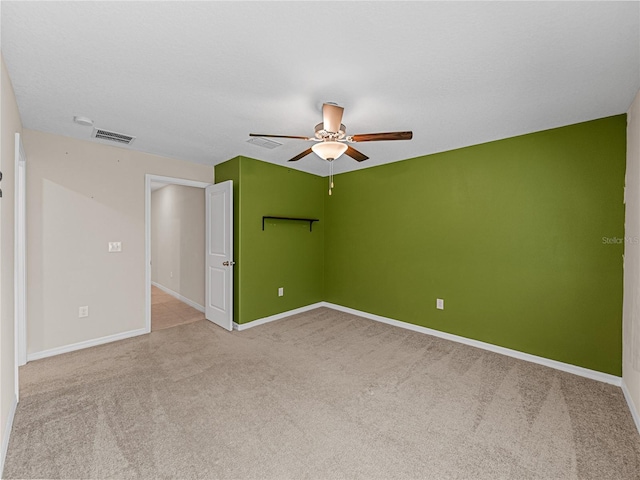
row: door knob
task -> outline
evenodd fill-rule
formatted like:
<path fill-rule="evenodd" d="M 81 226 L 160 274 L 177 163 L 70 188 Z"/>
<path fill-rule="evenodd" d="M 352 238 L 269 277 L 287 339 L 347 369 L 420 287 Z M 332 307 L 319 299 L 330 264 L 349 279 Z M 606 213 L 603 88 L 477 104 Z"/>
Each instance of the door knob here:
<path fill-rule="evenodd" d="M 235 262 L 233 261 L 225 261 L 224 263 L 223 261 L 223 266 L 231 266 L 235 265 Z"/>

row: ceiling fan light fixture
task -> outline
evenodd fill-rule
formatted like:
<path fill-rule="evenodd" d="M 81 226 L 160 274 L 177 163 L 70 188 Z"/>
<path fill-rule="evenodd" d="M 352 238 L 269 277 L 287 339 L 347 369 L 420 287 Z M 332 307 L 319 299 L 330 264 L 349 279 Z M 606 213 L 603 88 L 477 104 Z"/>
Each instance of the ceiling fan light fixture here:
<path fill-rule="evenodd" d="M 334 160 L 338 158 L 343 154 L 344 154 L 348 147 L 346 144 L 336 141 L 326 141 L 315 144 L 311 147 L 314 153 L 315 153 L 321 158 L 325 160 Z"/>

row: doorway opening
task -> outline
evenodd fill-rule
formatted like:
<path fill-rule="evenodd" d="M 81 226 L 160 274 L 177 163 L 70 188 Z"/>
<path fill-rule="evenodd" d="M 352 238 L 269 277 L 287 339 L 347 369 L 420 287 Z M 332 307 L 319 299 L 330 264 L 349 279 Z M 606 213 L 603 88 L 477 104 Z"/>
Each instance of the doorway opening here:
<path fill-rule="evenodd" d="M 146 175 L 146 198 L 145 224 L 146 230 L 146 321 L 145 328 L 148 332 L 205 319 L 204 255 L 205 251 L 205 190 L 209 183 L 154 175 Z"/>
<path fill-rule="evenodd" d="M 205 318 L 205 189 L 191 186 L 151 182 L 151 331 L 159 330 L 206 319 Z"/>

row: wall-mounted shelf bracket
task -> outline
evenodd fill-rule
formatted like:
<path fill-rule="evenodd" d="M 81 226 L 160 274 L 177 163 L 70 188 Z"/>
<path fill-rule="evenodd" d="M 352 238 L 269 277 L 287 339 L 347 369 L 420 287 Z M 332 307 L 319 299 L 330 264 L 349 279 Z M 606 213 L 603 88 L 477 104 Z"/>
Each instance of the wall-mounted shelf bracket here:
<path fill-rule="evenodd" d="M 319 219 L 305 218 L 296 217 L 274 216 L 263 216 L 262 219 L 262 229 L 264 232 L 265 223 L 265 219 L 272 219 L 287 220 L 300 221 L 309 222 L 310 233 L 312 231 L 312 227 L 313 223 L 319 221 Z"/>

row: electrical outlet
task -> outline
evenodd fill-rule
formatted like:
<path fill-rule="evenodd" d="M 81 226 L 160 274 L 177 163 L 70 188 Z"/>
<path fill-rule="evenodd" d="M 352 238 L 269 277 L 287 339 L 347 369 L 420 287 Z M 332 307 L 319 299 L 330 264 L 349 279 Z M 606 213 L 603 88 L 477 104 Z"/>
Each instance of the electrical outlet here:
<path fill-rule="evenodd" d="M 444 310 L 444 300 L 442 299 L 437 299 L 436 304 L 436 308 L 442 310 Z"/>
<path fill-rule="evenodd" d="M 281 297 L 284 295 L 284 289 L 283 287 L 279 287 L 278 290 L 278 296 Z"/>
<path fill-rule="evenodd" d="M 79 309 L 79 318 L 84 318 L 89 316 L 89 307 L 87 306 L 80 306 Z"/>
<path fill-rule="evenodd" d="M 109 253 L 120 253 L 122 250 L 122 246 L 121 242 L 108 242 L 108 249 Z"/>

